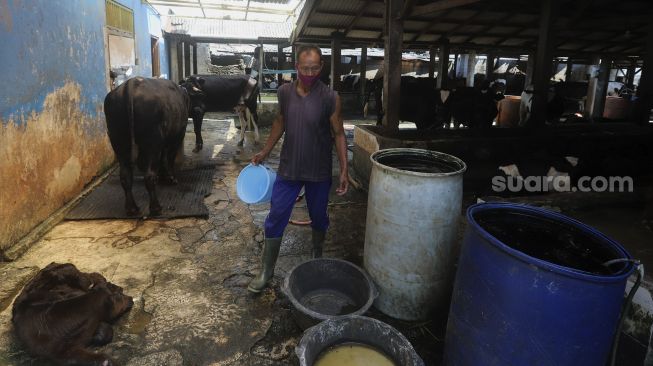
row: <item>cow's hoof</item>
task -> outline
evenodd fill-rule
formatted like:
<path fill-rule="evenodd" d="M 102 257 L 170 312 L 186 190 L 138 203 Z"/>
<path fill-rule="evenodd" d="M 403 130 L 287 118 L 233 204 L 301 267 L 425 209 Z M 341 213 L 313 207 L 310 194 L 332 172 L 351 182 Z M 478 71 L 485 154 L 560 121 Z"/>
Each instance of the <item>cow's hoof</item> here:
<path fill-rule="evenodd" d="M 164 176 L 160 177 L 160 182 L 165 185 L 176 185 L 178 184 L 178 180 L 173 176 Z"/>
<path fill-rule="evenodd" d="M 138 216 L 140 213 L 140 209 L 137 207 L 128 208 L 130 207 L 126 208 L 126 214 L 129 216 Z"/>
<path fill-rule="evenodd" d="M 196 144 L 195 148 L 192 150 L 195 154 L 196 153 L 203 149 L 203 144 Z"/>
<path fill-rule="evenodd" d="M 239 141 L 237 144 L 237 146 L 243 146 L 244 142 L 245 141 Z"/>
<path fill-rule="evenodd" d="M 157 206 L 159 207 L 150 207 L 150 216 L 154 217 L 155 216 L 159 216 L 162 214 L 162 210 L 161 206 Z"/>

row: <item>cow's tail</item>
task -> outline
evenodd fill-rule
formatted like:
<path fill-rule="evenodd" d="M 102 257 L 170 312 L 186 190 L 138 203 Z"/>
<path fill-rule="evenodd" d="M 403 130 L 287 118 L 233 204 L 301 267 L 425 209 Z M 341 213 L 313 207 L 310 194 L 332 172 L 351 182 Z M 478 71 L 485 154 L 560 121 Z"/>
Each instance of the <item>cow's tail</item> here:
<path fill-rule="evenodd" d="M 254 123 L 258 122 L 257 104 L 257 100 L 260 101 L 260 89 L 257 80 L 257 82 L 254 86 L 253 90 L 246 104 L 252 114 L 254 118 Z"/>
<path fill-rule="evenodd" d="M 374 90 L 375 84 L 373 84 L 373 82 L 374 81 L 370 82 L 366 80 L 366 83 L 367 89 L 364 101 L 363 108 L 363 114 L 364 118 L 367 118 L 369 105 L 369 101 L 372 91 L 373 88 Z"/>
<path fill-rule="evenodd" d="M 135 79 L 131 79 L 127 81 L 125 86 L 126 104 L 128 127 L 128 132 L 130 144 L 129 152 L 131 157 L 132 161 L 136 160 L 139 169 L 144 170 L 143 165 L 139 158 L 140 158 L 137 147 L 135 139 L 134 124 L 134 103 L 133 99 L 134 89 L 134 85 Z"/>

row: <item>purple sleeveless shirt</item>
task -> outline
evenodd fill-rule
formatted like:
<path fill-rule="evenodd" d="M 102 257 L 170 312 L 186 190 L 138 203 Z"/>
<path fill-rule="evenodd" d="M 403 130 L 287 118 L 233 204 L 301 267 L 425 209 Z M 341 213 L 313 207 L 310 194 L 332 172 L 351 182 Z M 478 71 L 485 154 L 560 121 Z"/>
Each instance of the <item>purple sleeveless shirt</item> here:
<path fill-rule="evenodd" d="M 281 86 L 278 91 L 278 97 L 280 112 L 283 117 L 285 134 L 280 157 L 280 162 L 277 174 L 282 178 L 288 180 L 299 180 L 315 182 L 329 180 L 332 175 L 332 153 L 333 139 L 331 131 L 330 116 L 334 113 L 336 104 L 336 93 L 318 79 L 308 95 L 301 97 L 296 90 L 297 81 Z"/>

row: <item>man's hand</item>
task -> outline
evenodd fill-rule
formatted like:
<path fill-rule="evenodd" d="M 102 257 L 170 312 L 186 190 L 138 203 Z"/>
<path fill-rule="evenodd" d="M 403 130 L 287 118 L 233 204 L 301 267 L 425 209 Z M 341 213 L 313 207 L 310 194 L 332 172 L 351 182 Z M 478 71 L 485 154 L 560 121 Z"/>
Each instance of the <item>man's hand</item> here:
<path fill-rule="evenodd" d="M 336 189 L 336 193 L 340 196 L 342 196 L 347 193 L 348 189 L 349 182 L 348 178 L 348 174 L 346 171 L 342 173 L 341 172 L 339 182 L 339 187 Z"/>
<path fill-rule="evenodd" d="M 253 165 L 257 165 L 263 161 L 267 157 L 268 153 L 264 151 L 261 151 L 253 156 L 251 160 L 251 162 Z"/>

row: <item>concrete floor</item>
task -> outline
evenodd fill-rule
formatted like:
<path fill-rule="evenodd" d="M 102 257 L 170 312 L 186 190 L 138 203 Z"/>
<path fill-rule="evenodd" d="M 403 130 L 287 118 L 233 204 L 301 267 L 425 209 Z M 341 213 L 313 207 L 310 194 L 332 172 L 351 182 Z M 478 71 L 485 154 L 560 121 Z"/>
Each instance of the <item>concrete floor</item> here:
<path fill-rule="evenodd" d="M 244 148 L 236 147 L 237 132 L 229 115 L 223 114 L 209 115 L 203 130 L 205 145 L 200 154 L 190 153 L 194 144 L 194 135 L 190 124 L 185 143 L 186 167 L 211 161 L 216 164 L 212 194 L 204 200 L 210 211 L 209 219 L 63 221 L 57 225 L 15 262 L 0 263 L 0 274 L 3 279 L 0 290 L 0 365 L 46 365 L 44 361 L 30 357 L 15 340 L 11 324 L 11 303 L 25 282 L 37 271 L 51 262 L 71 262 L 83 271 L 100 272 L 110 281 L 119 285 L 136 300 L 133 309 L 116 324 L 114 342 L 98 350 L 108 354 L 121 364 L 130 365 L 286 365 L 294 363 L 294 347 L 301 336 L 301 331 L 290 318 L 290 304 L 279 292 L 279 282 L 290 269 L 310 256 L 310 227 L 288 226 L 272 287 L 258 296 L 250 295 L 245 286 L 259 269 L 259 256 L 263 238 L 261 227 L 270 205 L 245 205 L 236 197 L 235 184 L 239 172 L 260 148 L 246 139 Z M 344 258 L 360 263 L 363 242 L 366 194 L 352 190 L 342 198 L 333 194 L 329 209 L 332 224 L 325 246 L 325 256 Z M 292 215 L 296 218 L 308 218 L 305 203 L 300 202 Z M 267 161 L 275 169 L 278 164 L 280 143 Z"/>
<path fill-rule="evenodd" d="M 194 135 L 190 124 L 185 142 L 186 166 L 211 162 L 216 165 L 212 193 L 204 200 L 210 211 L 209 219 L 64 221 L 58 224 L 15 262 L 0 263 L 0 354 L 0 365 L 48 365 L 43 361 L 29 356 L 15 340 L 11 324 L 11 303 L 25 282 L 37 271 L 51 262 L 71 262 L 83 271 L 102 273 L 108 280 L 124 287 L 126 293 L 134 297 L 135 307 L 116 324 L 114 342 L 99 349 L 125 365 L 295 365 L 294 348 L 303 333 L 291 319 L 289 301 L 280 293 L 279 284 L 289 269 L 310 257 L 310 227 L 288 225 L 272 287 L 257 296 L 248 293 L 245 286 L 258 270 L 262 238 L 262 224 L 269 208 L 268 204 L 247 206 L 237 199 L 235 188 L 238 173 L 260 148 L 247 139 L 243 148 L 236 145 L 238 131 L 228 114 L 210 114 L 203 129 L 205 148 L 198 154 L 193 154 Z M 343 258 L 360 265 L 362 261 L 367 196 L 364 191 L 352 189 L 343 198 L 332 193 L 329 209 L 331 225 L 325 246 L 325 256 Z M 443 313 L 427 323 L 408 323 L 388 318 L 372 308 L 368 314 L 391 324 L 407 336 L 427 365 L 439 365 L 441 358 L 444 334 Z M 618 222 L 600 213 L 584 217 L 601 230 L 603 225 L 617 241 L 623 236 L 625 245 L 631 245 L 645 257 L 651 251 L 643 240 L 650 237 L 650 230 L 638 228 L 635 234 L 628 228 L 626 215 Z M 304 202 L 300 202 L 292 214 L 295 219 L 306 219 L 308 215 Z M 272 168 L 278 167 L 280 143 L 267 161 Z M 474 195 L 466 195 L 465 204 L 475 201 Z M 270 130 L 263 129 L 262 142 Z M 339 170 L 334 162 L 334 174 Z"/>

